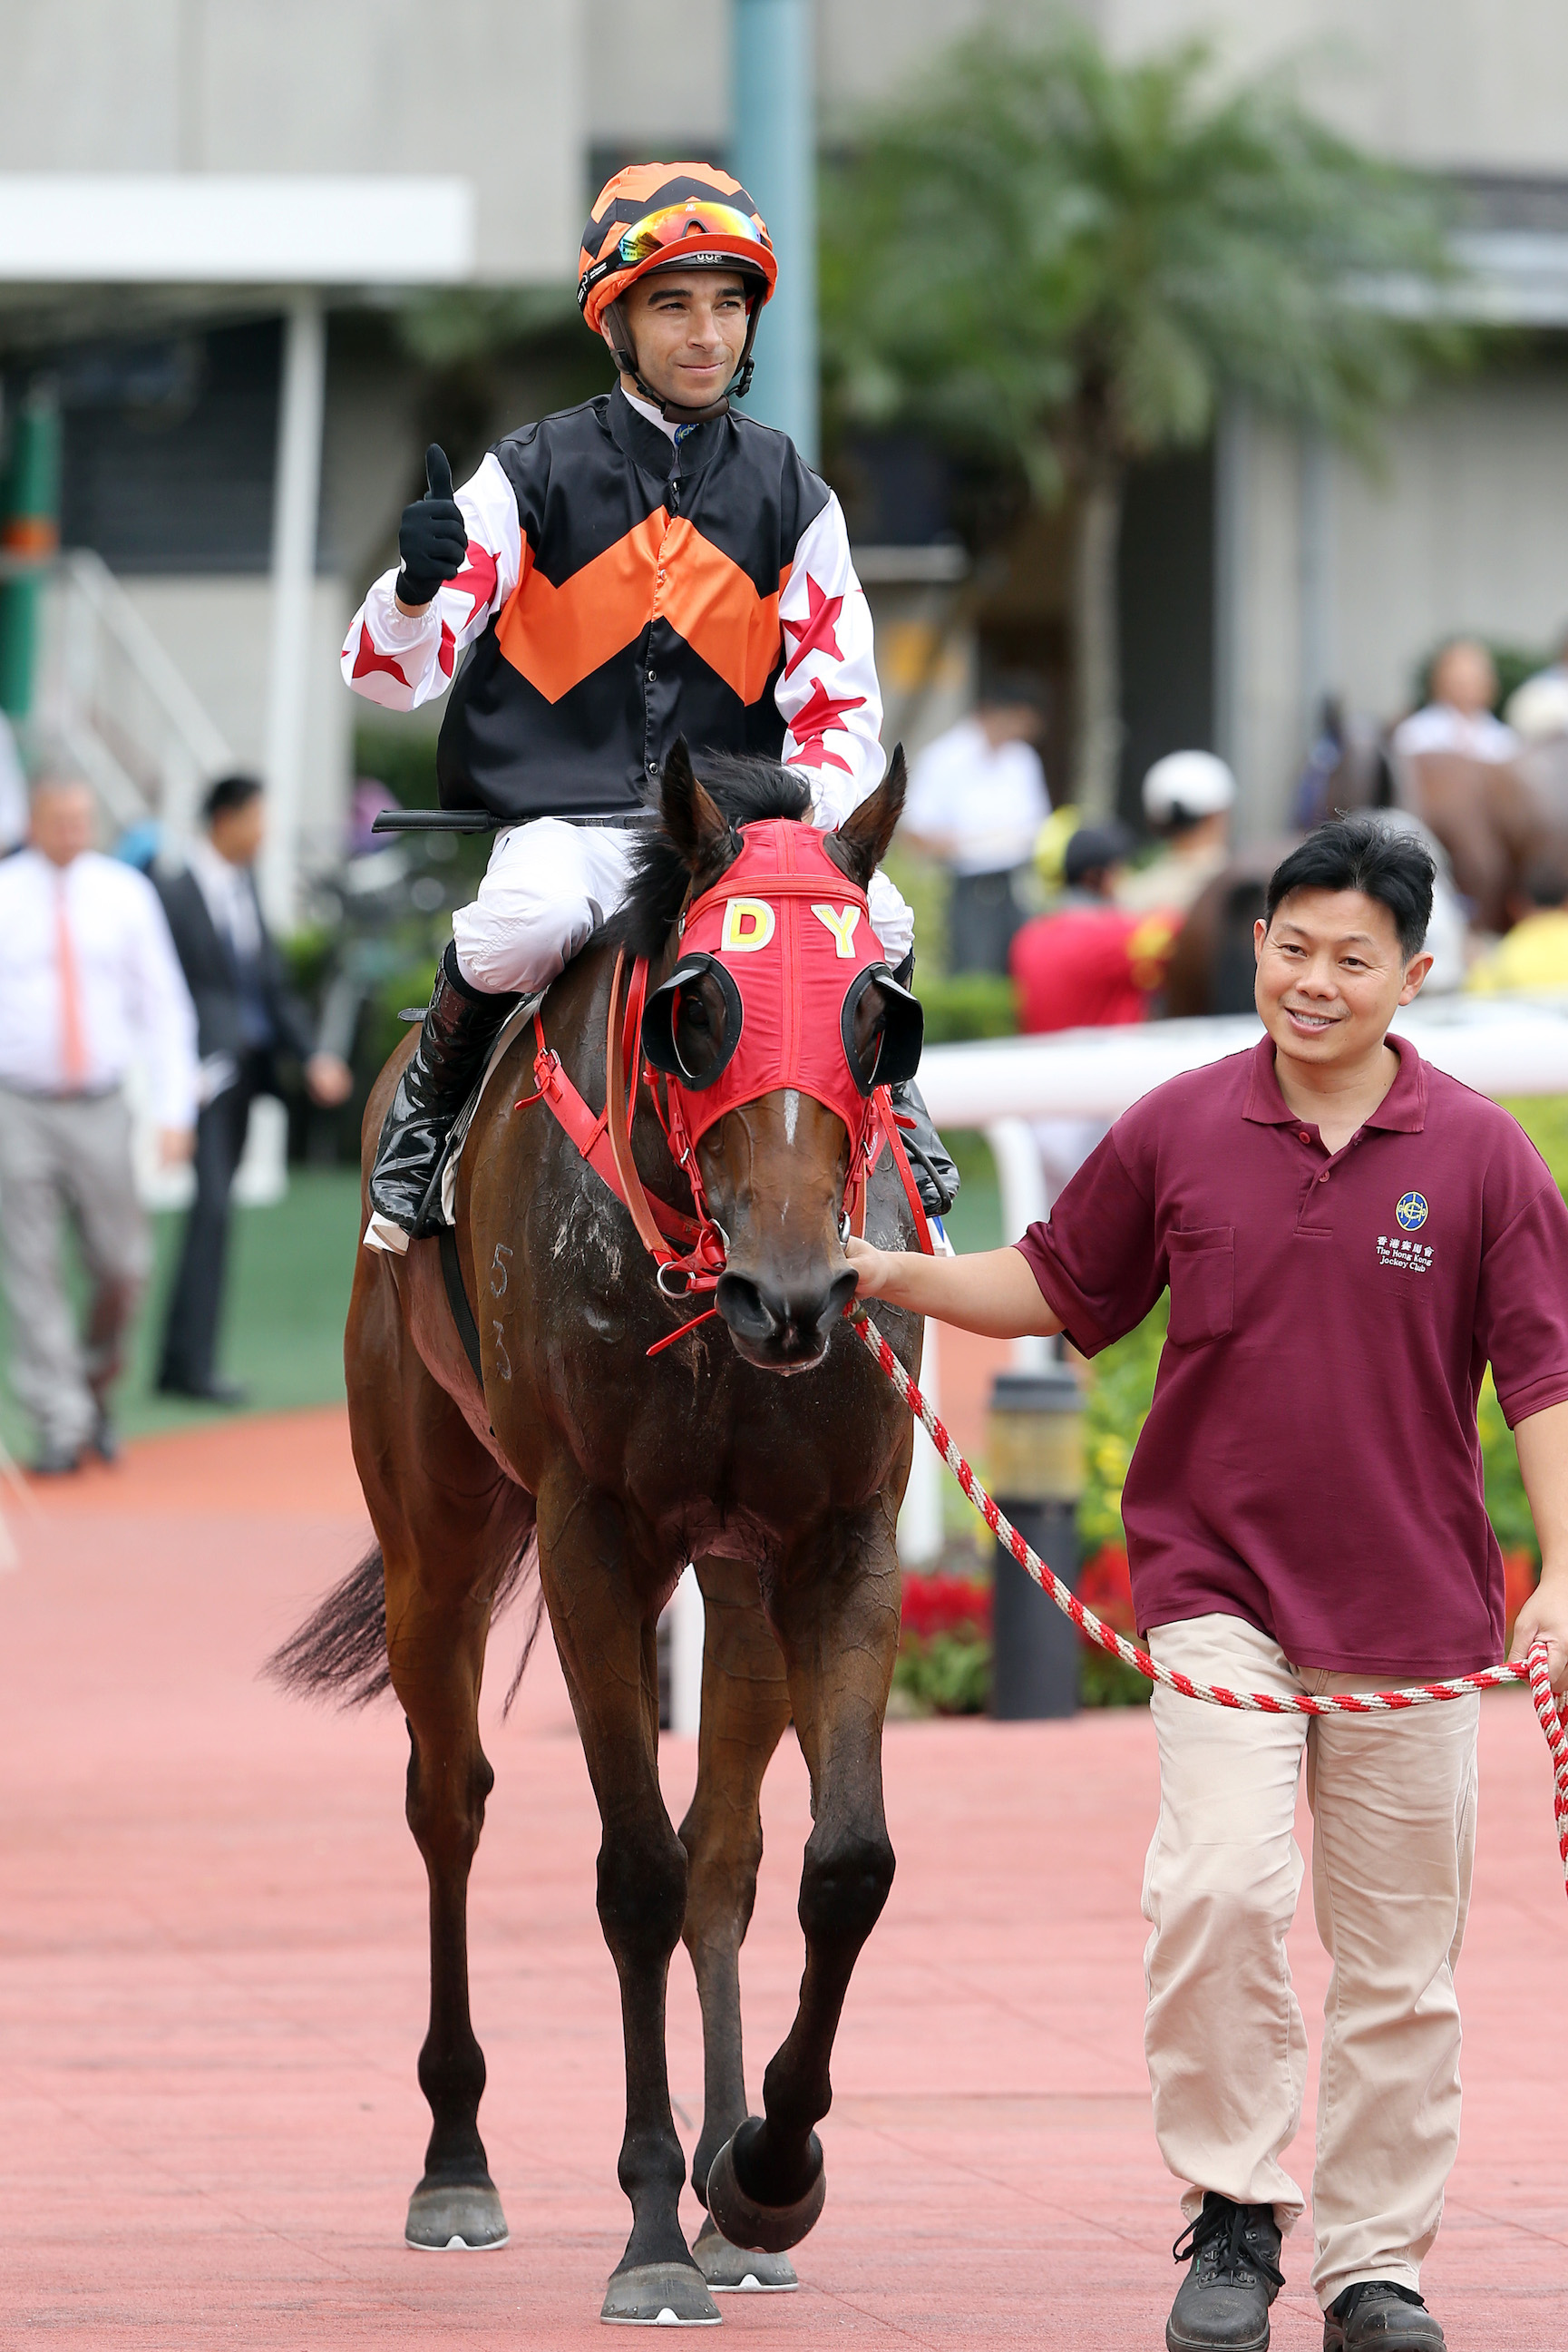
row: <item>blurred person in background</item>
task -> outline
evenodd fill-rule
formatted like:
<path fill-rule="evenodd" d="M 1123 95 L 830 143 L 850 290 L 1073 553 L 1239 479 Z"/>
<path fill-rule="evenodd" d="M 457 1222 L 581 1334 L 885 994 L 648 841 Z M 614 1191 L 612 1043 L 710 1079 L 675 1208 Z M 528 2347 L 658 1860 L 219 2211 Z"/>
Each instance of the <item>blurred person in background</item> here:
<path fill-rule="evenodd" d="M 262 916 L 253 869 L 265 835 L 266 812 L 262 785 L 254 776 L 235 773 L 213 784 L 203 804 L 205 833 L 192 845 L 186 870 L 156 884 L 197 1016 L 202 1100 L 194 1146 L 196 1194 L 186 1222 L 179 1265 L 166 1310 L 158 1381 L 159 1391 L 230 1405 L 244 1402 L 244 1391 L 215 1370 L 228 1238 L 231 1187 L 243 1152 L 252 1102 L 258 1094 L 279 1092 L 276 1057 L 281 1053 L 298 1058 L 312 1101 L 329 1108 L 345 1100 L 351 1088 L 351 1072 L 338 1055 L 318 1051 L 308 1016 L 287 991 L 280 958 Z"/>
<path fill-rule="evenodd" d="M 1528 744 L 1568 734 L 1568 630 L 1560 633 L 1555 656 L 1547 666 L 1527 677 L 1512 693 L 1503 711 L 1504 721 Z"/>
<path fill-rule="evenodd" d="M 24 771 L 11 725 L 4 711 L 0 711 L 0 857 L 7 856 L 22 846 L 26 835 L 28 824 L 27 793 Z"/>
<path fill-rule="evenodd" d="M 1452 754 L 1490 764 L 1510 761 L 1521 747 L 1516 732 L 1492 714 L 1499 686 L 1492 658 L 1485 646 L 1471 638 L 1457 638 L 1443 646 L 1431 664 L 1427 703 L 1400 722 L 1392 734 L 1394 751 L 1406 760 L 1429 754 Z"/>
<path fill-rule="evenodd" d="M 1125 826 L 1081 827 L 1068 843 L 1061 869 L 1066 888 L 1056 908 L 1027 920 L 1013 939 L 1009 962 L 1019 994 L 1019 1028 L 1030 1034 L 1082 1026 L 1116 1025 L 1142 1021 L 1163 981 L 1180 920 L 1166 909 L 1140 915 L 1113 903 L 1135 843 Z"/>
<path fill-rule="evenodd" d="M 1168 911 L 1180 920 L 1228 862 L 1230 814 L 1236 799 L 1235 779 L 1226 761 L 1205 751 L 1182 751 L 1165 755 L 1147 771 L 1141 788 L 1145 821 L 1163 844 L 1160 854 L 1149 864 L 1124 876 L 1114 894 L 1121 908 L 1134 912 Z"/>
<path fill-rule="evenodd" d="M 44 776 L 32 791 L 27 846 L 0 864 L 0 1244 L 10 1327 L 12 1387 L 38 1433 L 34 1469 L 42 1475 L 72 1472 L 89 1447 L 107 1462 L 116 1454 L 109 1397 L 150 1262 L 149 1233 L 136 1193 L 123 1081 L 133 1056 L 147 1064 L 162 1163 L 173 1166 L 191 1156 L 197 1087 L 194 1016 L 155 889 L 141 873 L 95 850 L 95 809 L 88 784 L 65 769 Z M 61 1213 L 70 1215 L 91 1287 L 84 1333 L 79 1336 L 62 1277 L 58 1246 Z"/>
<path fill-rule="evenodd" d="M 1051 810 L 1038 746 L 1044 733 L 1043 688 L 1032 676 L 999 677 L 986 689 L 973 712 L 926 746 L 913 761 L 899 838 L 942 865 L 951 877 L 948 963 L 951 971 L 1006 971 L 1010 944 L 1029 911 L 1021 893 L 1039 832 Z"/>
<path fill-rule="evenodd" d="M 1471 968 L 1464 985 L 1476 993 L 1561 994 L 1568 992 L 1568 860 L 1546 859 L 1531 866 L 1523 877 L 1523 893 L 1530 908 L 1495 947 Z"/>
<path fill-rule="evenodd" d="M 1018 994 L 1019 1029 L 1030 1034 L 1100 1025 L 1123 1025 L 1146 1019 L 1155 994 L 1162 986 L 1180 919 L 1166 910 L 1136 914 L 1114 905 L 1114 895 L 1136 843 L 1128 829 L 1115 822 L 1106 826 L 1081 826 L 1068 841 L 1061 861 L 1062 890 L 1052 910 L 1026 921 L 1013 940 L 1009 961 Z M 1108 1131 L 1109 1122 L 1097 1118 L 1053 1117 L 1030 1122 L 1050 1205 Z"/>

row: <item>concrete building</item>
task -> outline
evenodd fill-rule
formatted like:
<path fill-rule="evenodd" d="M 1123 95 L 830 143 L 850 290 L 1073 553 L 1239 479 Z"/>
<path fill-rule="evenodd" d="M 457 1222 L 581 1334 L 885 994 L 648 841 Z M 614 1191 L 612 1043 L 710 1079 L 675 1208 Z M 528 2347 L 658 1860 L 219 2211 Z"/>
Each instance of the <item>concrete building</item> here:
<path fill-rule="evenodd" d="M 578 229 L 605 173 L 632 155 L 729 149 L 730 0 L 689 0 L 678 31 L 634 0 L 452 0 L 436 23 L 403 0 L 58 0 L 47 10 L 0 0 L 0 370 L 12 424 L 31 394 L 57 402 L 63 442 L 62 540 L 88 554 L 59 580 L 50 605 L 51 671 L 96 744 L 106 788 L 159 800 L 176 826 L 219 752 L 267 770 L 281 816 L 268 892 L 286 915 L 298 870 L 335 849 L 359 712 L 334 673 L 341 627 L 366 579 L 387 560 L 425 440 L 439 432 L 461 466 L 507 425 L 595 387 L 605 374 L 570 304 Z M 1568 18 L 1543 0 L 1488 13 L 1452 0 L 1101 0 L 1085 11 L 1124 53 L 1205 29 L 1239 68 L 1303 52 L 1309 93 L 1332 120 L 1387 152 L 1458 173 L 1474 193 L 1479 300 L 1530 331 L 1505 363 L 1431 394 L 1390 426 L 1379 475 L 1236 404 L 1209 453 L 1150 468 L 1132 486 L 1122 551 L 1127 787 L 1161 750 L 1212 741 L 1238 764 L 1249 831 L 1277 826 L 1321 692 L 1393 716 L 1432 641 L 1458 626 L 1543 646 L 1568 617 L 1568 444 L 1561 425 L 1568 294 Z M 1070 695 L 1061 519 L 1034 519 L 995 576 L 955 602 L 957 558 L 917 448 L 862 451 L 844 482 L 878 613 L 893 728 L 917 740 L 963 704 L 979 652 L 1043 668 Z M 958 0 L 817 5 L 819 121 L 834 141 L 981 10 Z M 476 355 L 474 290 L 511 330 Z"/>

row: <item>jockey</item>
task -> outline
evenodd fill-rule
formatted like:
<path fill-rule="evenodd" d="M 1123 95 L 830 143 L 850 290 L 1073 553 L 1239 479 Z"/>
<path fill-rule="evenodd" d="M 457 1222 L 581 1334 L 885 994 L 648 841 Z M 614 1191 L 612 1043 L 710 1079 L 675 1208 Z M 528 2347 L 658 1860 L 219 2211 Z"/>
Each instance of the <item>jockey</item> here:
<path fill-rule="evenodd" d="M 752 374 L 751 347 L 778 269 L 767 231 L 744 187 L 711 165 L 679 162 L 623 169 L 603 189 L 583 235 L 578 294 L 584 319 L 612 353 L 618 380 L 610 393 L 507 435 L 455 495 L 443 452 L 427 453 L 428 496 L 404 509 L 398 568 L 377 580 L 350 627 L 341 668 L 352 689 L 385 709 L 409 710 L 444 691 L 467 647 L 440 732 L 437 766 L 443 805 L 488 810 L 503 823 L 476 902 L 457 911 L 419 1039 L 385 1119 L 370 1186 L 373 1240 L 395 1249 L 433 1228 L 434 1178 L 450 1129 L 518 994 L 545 988 L 623 898 L 637 827 L 647 824 L 665 756 L 683 734 L 700 750 L 768 756 L 810 773 L 813 822 L 834 827 L 878 784 L 883 770 L 872 623 L 837 499 L 785 436 L 733 412 Z M 916 1097 L 911 1156 L 928 1211 L 949 1207 L 957 1179 Z M 894 964 L 911 957 L 913 919 L 898 891 L 879 873 L 871 888 L 872 920 Z"/>

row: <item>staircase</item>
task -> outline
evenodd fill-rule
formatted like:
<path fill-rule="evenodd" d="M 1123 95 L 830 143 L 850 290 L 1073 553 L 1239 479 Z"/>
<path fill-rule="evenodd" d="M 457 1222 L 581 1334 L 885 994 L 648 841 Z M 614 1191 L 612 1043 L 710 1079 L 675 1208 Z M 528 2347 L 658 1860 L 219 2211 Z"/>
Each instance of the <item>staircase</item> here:
<path fill-rule="evenodd" d="M 180 671 L 98 554 L 83 550 L 64 553 L 51 568 L 47 591 L 43 659 L 36 706 L 37 723 L 78 762 L 118 831 L 156 819 L 167 846 L 178 844 L 193 831 L 200 795 L 212 779 L 236 766 L 230 746 L 196 698 Z"/>

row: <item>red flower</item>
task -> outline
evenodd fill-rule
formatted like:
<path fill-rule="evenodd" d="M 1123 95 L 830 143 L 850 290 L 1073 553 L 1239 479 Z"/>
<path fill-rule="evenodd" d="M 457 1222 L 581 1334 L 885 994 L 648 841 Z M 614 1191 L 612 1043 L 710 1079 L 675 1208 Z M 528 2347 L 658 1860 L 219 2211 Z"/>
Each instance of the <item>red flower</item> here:
<path fill-rule="evenodd" d="M 1106 1544 L 1083 1569 L 1076 1587 L 1077 1595 L 1083 1604 L 1117 1632 L 1128 1636 L 1137 1632 L 1127 1556 L 1124 1546 Z"/>
<path fill-rule="evenodd" d="M 948 1574 L 907 1574 L 903 1580 L 902 1628 L 904 1633 L 924 1640 L 936 1635 L 962 1632 L 976 1639 L 989 1639 L 992 1621 L 992 1598 L 990 1583 Z"/>

